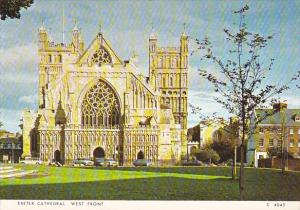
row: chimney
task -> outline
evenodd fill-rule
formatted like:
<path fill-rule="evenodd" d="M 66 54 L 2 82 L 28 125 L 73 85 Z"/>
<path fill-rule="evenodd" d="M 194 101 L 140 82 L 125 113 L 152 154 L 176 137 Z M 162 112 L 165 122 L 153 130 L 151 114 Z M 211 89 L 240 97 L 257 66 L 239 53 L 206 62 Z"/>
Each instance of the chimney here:
<path fill-rule="evenodd" d="M 279 111 L 285 109 L 287 109 L 287 103 L 284 103 L 280 102 L 278 103 L 274 103 L 273 105 L 273 109 Z"/>

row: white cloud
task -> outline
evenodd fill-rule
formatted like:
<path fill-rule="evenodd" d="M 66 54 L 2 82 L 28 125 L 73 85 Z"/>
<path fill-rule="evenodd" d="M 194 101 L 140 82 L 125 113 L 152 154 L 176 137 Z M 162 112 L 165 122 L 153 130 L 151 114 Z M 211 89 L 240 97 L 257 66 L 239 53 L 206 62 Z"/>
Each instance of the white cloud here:
<path fill-rule="evenodd" d="M 288 103 L 288 108 L 300 108 L 300 96 L 296 96 L 296 95 L 293 96 L 289 95 L 285 95 L 287 96 L 283 96 L 281 100 L 282 101 L 286 100 L 287 105 Z"/>
<path fill-rule="evenodd" d="M 22 96 L 19 98 L 19 102 L 23 103 L 32 104 L 36 104 L 36 103 L 38 99 L 38 98 L 37 94 L 33 94 L 35 95 Z"/>
<path fill-rule="evenodd" d="M 24 83 L 33 82 L 37 82 L 38 56 L 38 50 L 36 45 L 32 43 L 21 46 L 16 46 L 6 49 L 0 49 L 0 76 L 1 74 L 0 80 L 8 82 L 26 82 Z"/>
<path fill-rule="evenodd" d="M 16 46 L 6 49 L 0 49 L 0 53 L 1 65 L 3 67 L 8 67 L 12 66 L 17 67 L 23 66 L 23 64 L 33 63 L 37 62 L 38 56 L 38 49 L 36 44 L 32 43 L 29 43 L 31 44 L 20 46 Z"/>
<path fill-rule="evenodd" d="M 13 132 L 20 132 L 21 130 L 19 127 L 21 116 L 22 118 L 22 110 L 6 109 L 4 109 L 0 108 L 0 120 L 3 124 L 3 127 L 0 128 L 3 129 Z"/>
<path fill-rule="evenodd" d="M 189 90 L 189 104 L 191 104 L 200 108 L 201 108 L 201 113 L 199 113 L 203 116 L 208 116 L 213 114 L 214 113 L 221 117 L 225 117 L 225 118 L 229 116 L 228 112 L 223 108 L 222 108 L 221 104 L 217 103 L 213 98 L 214 97 L 219 97 L 218 93 L 206 91 L 201 91 Z M 199 122 L 200 119 L 198 114 L 192 114 L 192 111 L 190 107 L 188 107 L 188 111 L 189 115 L 188 120 L 188 126 L 192 126 Z"/>
<path fill-rule="evenodd" d="M 221 105 L 214 100 L 214 97 L 220 97 L 219 93 L 214 92 L 213 88 L 209 81 L 200 76 L 196 67 L 190 66 L 189 69 L 189 97 L 188 95 L 189 104 L 200 107 L 201 109 L 201 115 L 208 116 L 216 112 L 220 116 L 226 117 L 228 115 L 226 110 L 223 109 Z M 199 122 L 200 119 L 198 114 L 192 114 L 191 111 L 192 111 L 190 107 L 188 107 L 188 111 L 189 115 L 188 120 L 188 126 L 192 126 Z M 202 68 L 213 74 L 219 77 L 220 73 L 212 66 L 209 66 Z"/>

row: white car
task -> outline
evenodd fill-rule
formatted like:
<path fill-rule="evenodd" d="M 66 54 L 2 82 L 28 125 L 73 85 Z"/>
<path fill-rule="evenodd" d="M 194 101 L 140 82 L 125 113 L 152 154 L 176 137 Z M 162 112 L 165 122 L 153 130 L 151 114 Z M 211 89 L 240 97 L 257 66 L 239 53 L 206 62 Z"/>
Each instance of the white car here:
<path fill-rule="evenodd" d="M 42 164 L 42 161 L 40 159 L 36 158 L 29 157 L 25 157 L 25 159 L 24 160 L 20 160 L 20 162 L 18 163 L 25 164 L 38 164 L 36 165 Z"/>

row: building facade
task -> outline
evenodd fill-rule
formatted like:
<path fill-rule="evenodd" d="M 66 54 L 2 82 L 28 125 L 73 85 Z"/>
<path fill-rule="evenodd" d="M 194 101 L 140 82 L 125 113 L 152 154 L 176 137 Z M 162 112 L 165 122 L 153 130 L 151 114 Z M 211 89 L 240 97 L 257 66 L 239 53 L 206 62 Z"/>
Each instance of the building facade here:
<path fill-rule="evenodd" d="M 187 139 L 186 141 L 187 123 L 188 67 L 188 38 L 184 32 L 180 37 L 180 47 L 158 47 L 156 34 L 152 33 L 149 39 L 149 75 L 146 77 L 138 73 L 135 58 L 123 61 L 118 56 L 104 36 L 102 32 L 98 33 L 87 49 L 76 25 L 72 32 L 72 42 L 68 44 L 57 44 L 50 40 L 49 35 L 44 27 L 39 28 L 39 73 L 38 112 L 24 110 L 22 122 L 24 151 L 23 156 L 31 156 L 38 157 L 45 161 L 60 161 L 67 164 L 77 158 L 89 158 L 104 157 L 117 159 L 121 165 L 131 165 L 132 161 L 138 158 L 144 158 L 150 160 L 156 165 L 173 164 L 186 155 Z"/>
<path fill-rule="evenodd" d="M 254 165 L 256 168 L 258 165 L 258 159 L 267 158 L 269 157 L 269 151 L 274 149 L 284 154 L 286 152 L 291 156 L 295 158 L 300 158 L 300 109 L 288 109 L 286 103 L 278 103 L 273 105 L 273 109 L 256 109 L 254 118 L 265 116 L 270 113 L 263 121 L 258 124 L 256 131 L 249 139 L 248 143 L 247 152 L 247 162 Z"/>
<path fill-rule="evenodd" d="M 20 158 L 21 158 L 22 152 L 22 142 L 20 138 L 15 136 L 4 136 L 0 137 L 0 163 L 18 163 Z"/>

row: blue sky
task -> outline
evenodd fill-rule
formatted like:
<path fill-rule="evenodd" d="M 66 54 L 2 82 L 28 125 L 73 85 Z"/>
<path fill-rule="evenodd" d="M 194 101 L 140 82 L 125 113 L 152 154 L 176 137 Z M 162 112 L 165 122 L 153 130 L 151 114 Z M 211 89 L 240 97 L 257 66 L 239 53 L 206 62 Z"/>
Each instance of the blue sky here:
<path fill-rule="evenodd" d="M 206 35 L 212 40 L 216 53 L 220 56 L 226 58 L 227 54 L 225 50 L 227 46 L 222 28 L 236 29 L 237 17 L 231 13 L 246 3 L 251 7 L 246 19 L 250 31 L 256 32 L 266 35 L 274 34 L 274 38 L 264 52 L 265 59 L 275 58 L 275 64 L 271 74 L 267 75 L 267 82 L 274 83 L 287 80 L 300 69 L 300 1 L 216 1 L 199 0 L 197 1 L 181 0 L 159 1 L 94 1 L 72 0 L 61 1 L 49 0 L 35 0 L 34 4 L 26 10 L 22 10 L 20 19 L 0 21 L 0 120 L 4 124 L 3 128 L 14 132 L 20 131 L 19 127 L 22 109 L 37 109 L 38 63 L 37 52 L 37 32 L 43 21 L 54 42 L 62 42 L 62 11 L 64 6 L 65 20 L 65 39 L 68 43 L 71 38 L 71 32 L 76 17 L 87 47 L 99 29 L 99 23 L 101 23 L 104 36 L 108 39 L 119 56 L 124 60 L 130 58 L 135 50 L 139 57 L 139 68 L 142 73 L 147 74 L 148 66 L 148 59 L 147 54 L 149 33 L 150 35 L 152 24 L 158 36 L 158 41 L 161 46 L 178 46 L 180 35 L 183 31 L 183 23 L 186 23 L 186 31 L 190 37 L 203 39 Z M 209 114 L 216 111 L 221 115 L 227 114 L 212 98 L 214 94 L 209 84 L 198 76 L 197 68 L 206 69 L 218 74 L 218 69 L 211 64 L 200 61 L 198 53 L 190 57 L 189 96 L 189 102 L 202 107 L 204 113 Z M 291 90 L 285 92 L 281 99 L 286 99 L 290 107 L 300 107 L 300 91 L 293 86 Z M 189 125 L 195 124 L 198 120 L 197 116 L 189 114 Z M 195 46 L 191 44 L 191 49 Z"/>

